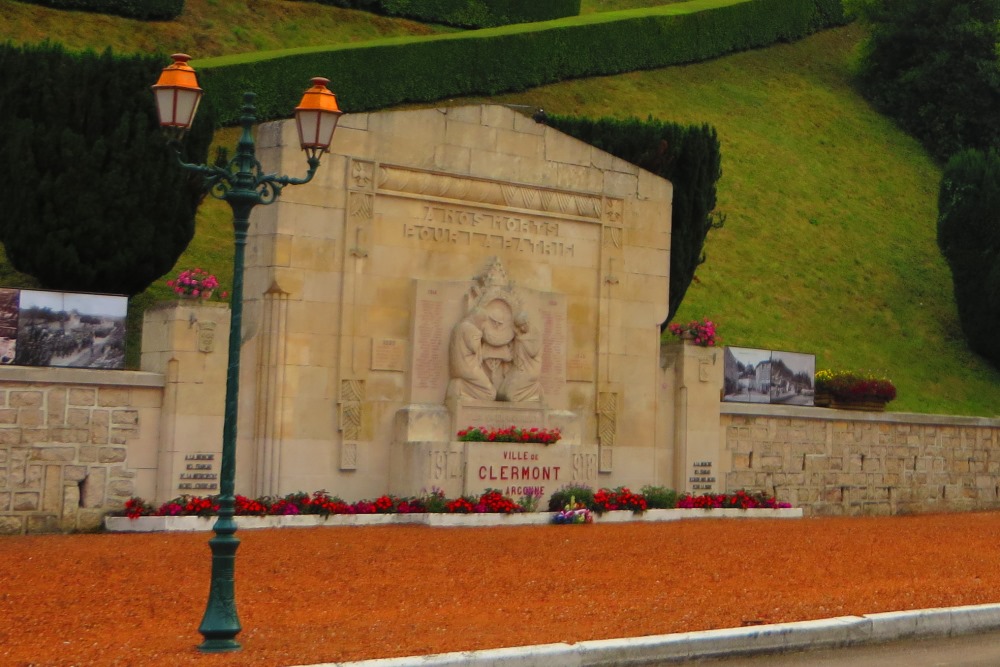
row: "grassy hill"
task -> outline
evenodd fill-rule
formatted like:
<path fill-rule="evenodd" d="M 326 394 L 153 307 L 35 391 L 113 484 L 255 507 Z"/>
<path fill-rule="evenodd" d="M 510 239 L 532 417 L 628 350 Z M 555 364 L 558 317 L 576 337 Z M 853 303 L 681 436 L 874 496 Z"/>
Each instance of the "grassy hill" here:
<path fill-rule="evenodd" d="M 718 129 L 723 148 L 723 176 L 719 192 L 719 209 L 728 215 L 726 226 L 709 234 L 707 256 L 677 318 L 710 317 L 718 322 L 726 344 L 816 353 L 818 367 L 884 370 L 900 388 L 895 410 L 992 416 L 1000 414 L 1000 375 L 968 350 L 962 338 L 952 298 L 950 275 L 934 241 L 939 170 L 917 143 L 869 108 L 850 86 L 849 63 L 862 31 L 851 25 L 803 40 L 700 64 L 611 77 L 570 81 L 493 99 L 455 100 L 453 104 L 484 101 L 538 106 L 557 113 L 653 117 L 685 123 L 710 123 Z M 225 283 L 231 254 L 228 208 L 212 201 L 200 212 L 196 239 L 177 265 L 211 267 Z M 428 30 L 415 24 L 287 0 L 257 0 L 251 5 L 208 0 L 188 0 L 189 9 L 239 5 L 242 11 L 317 11 L 360 26 L 337 25 L 342 39 L 365 38 L 366 30 Z M 276 46 L 232 41 L 233 36 L 217 27 L 205 29 L 203 40 L 221 51 L 179 45 L 200 55 Z M 583 12 L 660 4 L 649 0 L 586 0 Z M 139 302 L 168 296 L 163 285 L 152 288 Z M 225 146 L 234 143 L 232 129 L 219 133 Z M 40 11 L 27 4 L 3 3 L 4 19 L 9 6 Z M 294 40 L 278 46 L 322 43 Z M 79 47 L 57 31 L 52 37 Z M 229 25 L 251 20 L 243 13 Z M 0 30 L 12 30 L 8 20 Z"/>
<path fill-rule="evenodd" d="M 819 367 L 883 370 L 900 388 L 894 410 L 994 416 L 1000 413 L 1000 375 L 969 351 L 962 337 L 953 300 L 950 274 L 935 243 L 936 201 L 940 171 L 918 144 L 873 110 L 851 87 L 849 62 L 863 33 L 857 25 L 818 34 L 800 42 L 732 56 L 711 62 L 598 79 L 565 82 L 492 101 L 535 105 L 557 113 L 653 117 L 685 123 L 710 123 L 718 129 L 723 149 L 723 177 L 720 183 L 718 208 L 728 216 L 725 228 L 710 232 L 706 257 L 676 319 L 708 317 L 719 322 L 725 344 L 815 353 Z"/>

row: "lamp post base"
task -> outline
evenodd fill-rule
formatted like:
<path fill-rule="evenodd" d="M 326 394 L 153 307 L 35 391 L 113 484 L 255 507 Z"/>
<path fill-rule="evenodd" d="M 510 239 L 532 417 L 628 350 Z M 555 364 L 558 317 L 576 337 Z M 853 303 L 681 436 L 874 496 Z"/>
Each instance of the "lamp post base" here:
<path fill-rule="evenodd" d="M 198 647 L 201 652 L 210 653 L 237 651 L 242 647 L 235 639 L 241 628 L 236 608 L 234 589 L 234 571 L 236 551 L 239 545 L 239 539 L 235 537 L 236 524 L 232 517 L 232 496 L 220 499 L 224 505 L 228 499 L 230 507 L 221 509 L 229 516 L 220 516 L 214 527 L 216 535 L 208 541 L 212 554 L 212 572 L 208 603 L 199 631 L 204 636 L 204 642 Z"/>
<path fill-rule="evenodd" d="M 236 641 L 232 639 L 221 639 L 206 639 L 203 643 L 198 646 L 198 650 L 203 653 L 220 653 L 237 651 L 241 649 L 241 645 Z"/>

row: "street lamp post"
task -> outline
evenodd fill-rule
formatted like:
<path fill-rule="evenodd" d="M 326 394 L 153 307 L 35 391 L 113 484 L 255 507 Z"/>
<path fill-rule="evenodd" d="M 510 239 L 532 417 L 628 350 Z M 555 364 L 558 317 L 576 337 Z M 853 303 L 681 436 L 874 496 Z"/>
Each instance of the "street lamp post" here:
<path fill-rule="evenodd" d="M 242 133 L 233 159 L 225 166 L 189 164 L 180 159 L 179 143 L 193 121 L 202 93 L 187 54 L 174 54 L 172 64 L 165 68 L 154 88 L 161 126 L 178 149 L 178 161 L 183 168 L 204 175 L 206 186 L 214 197 L 226 201 L 232 209 L 235 247 L 221 465 L 218 519 L 213 527 L 215 535 L 209 542 L 212 555 L 211 585 L 206 609 L 199 630 L 205 639 L 198 649 L 204 652 L 225 652 L 239 650 L 240 644 L 234 639 L 241 629 L 235 603 L 234 586 L 235 553 L 239 544 L 234 517 L 235 466 L 242 314 L 244 259 L 250 214 L 256 205 L 274 203 L 285 186 L 308 183 L 313 177 L 320 163 L 320 155 L 328 149 L 341 112 L 325 78 L 314 78 L 295 111 L 301 146 L 307 155 L 308 171 L 303 179 L 264 173 L 256 158 L 252 129 L 256 121 L 253 93 L 245 93 L 241 119 Z"/>

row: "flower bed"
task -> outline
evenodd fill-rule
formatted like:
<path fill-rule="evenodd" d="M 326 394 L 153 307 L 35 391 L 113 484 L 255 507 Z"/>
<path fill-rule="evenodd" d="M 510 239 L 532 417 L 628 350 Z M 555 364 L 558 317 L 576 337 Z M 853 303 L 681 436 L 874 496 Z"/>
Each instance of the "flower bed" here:
<path fill-rule="evenodd" d="M 778 502 L 774 496 L 768 496 L 762 492 L 750 492 L 741 490 L 731 494 L 703 494 L 696 497 L 686 493 L 677 499 L 677 509 L 785 509 L 792 507 L 789 503 Z"/>
<path fill-rule="evenodd" d="M 572 496 L 561 509 L 549 512 L 534 512 L 538 497 L 528 497 L 516 502 L 491 488 L 480 495 L 447 499 L 439 489 L 420 497 L 403 498 L 385 494 L 374 499 L 348 503 L 323 491 L 289 494 L 283 497 L 253 499 L 237 495 L 234 506 L 239 529 L 320 526 L 364 526 L 394 524 L 421 524 L 441 527 L 516 525 L 538 525 L 548 523 L 581 523 L 637 521 L 669 521 L 690 518 L 732 518 L 739 517 L 800 518 L 803 512 L 762 493 L 741 492 L 700 496 L 682 495 L 676 501 L 676 508 L 650 509 L 645 495 L 633 493 L 626 487 L 587 493 L 586 486 L 566 487 L 580 494 L 580 501 Z M 120 514 L 107 516 L 105 527 L 114 532 L 194 531 L 211 529 L 219 508 L 217 496 L 202 497 L 182 496 L 155 507 L 139 498 L 130 499 Z M 658 487 L 644 487 L 651 491 L 651 497 L 667 498 Z"/>
<path fill-rule="evenodd" d="M 457 440 L 467 442 L 530 443 L 550 445 L 558 442 L 562 437 L 559 428 L 549 429 L 535 427 L 524 429 L 513 426 L 505 428 L 490 428 L 483 426 L 475 427 L 471 426 L 457 432 Z"/>
<path fill-rule="evenodd" d="M 532 506 L 532 497 L 516 502 L 495 490 L 489 489 L 479 496 L 465 496 L 453 499 L 446 499 L 442 491 L 436 489 L 426 495 L 418 497 L 401 497 L 385 494 L 373 500 L 359 500 L 351 504 L 322 490 L 309 494 L 303 492 L 293 493 L 280 498 L 267 497 L 251 499 L 241 495 L 235 496 L 234 509 L 235 516 L 352 515 L 437 513 L 498 513 L 507 514 L 525 512 L 525 504 Z M 211 517 L 219 511 L 218 496 L 201 497 L 182 496 L 166 502 L 156 508 L 140 498 L 130 498 L 120 514 L 132 520 L 142 517 L 184 516 Z"/>

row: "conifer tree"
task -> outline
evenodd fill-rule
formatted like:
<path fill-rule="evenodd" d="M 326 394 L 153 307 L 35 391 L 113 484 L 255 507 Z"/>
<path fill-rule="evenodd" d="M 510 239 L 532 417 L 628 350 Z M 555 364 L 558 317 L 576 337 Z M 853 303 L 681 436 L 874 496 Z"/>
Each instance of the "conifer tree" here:
<path fill-rule="evenodd" d="M 995 367 L 1000 368 L 1000 155 L 995 149 L 986 153 L 975 150 L 968 150 L 954 155 L 945 167 L 939 195 L 938 244 L 952 272 L 955 299 L 962 328 L 970 347 L 990 361 Z"/>
<path fill-rule="evenodd" d="M 44 288 L 135 295 L 171 269 L 194 235 L 194 212 L 204 195 L 200 178 L 180 169 L 159 130 L 151 87 L 168 58 L 147 56 L 117 57 L 110 52 L 74 54 L 54 45 L 19 47 L 0 45 L 0 128 L 0 179 L 8 188 L 0 223 L 0 238 L 14 267 L 36 278 Z M 204 161 L 212 131 L 211 112 L 205 105 L 186 143 L 188 160 Z"/>

